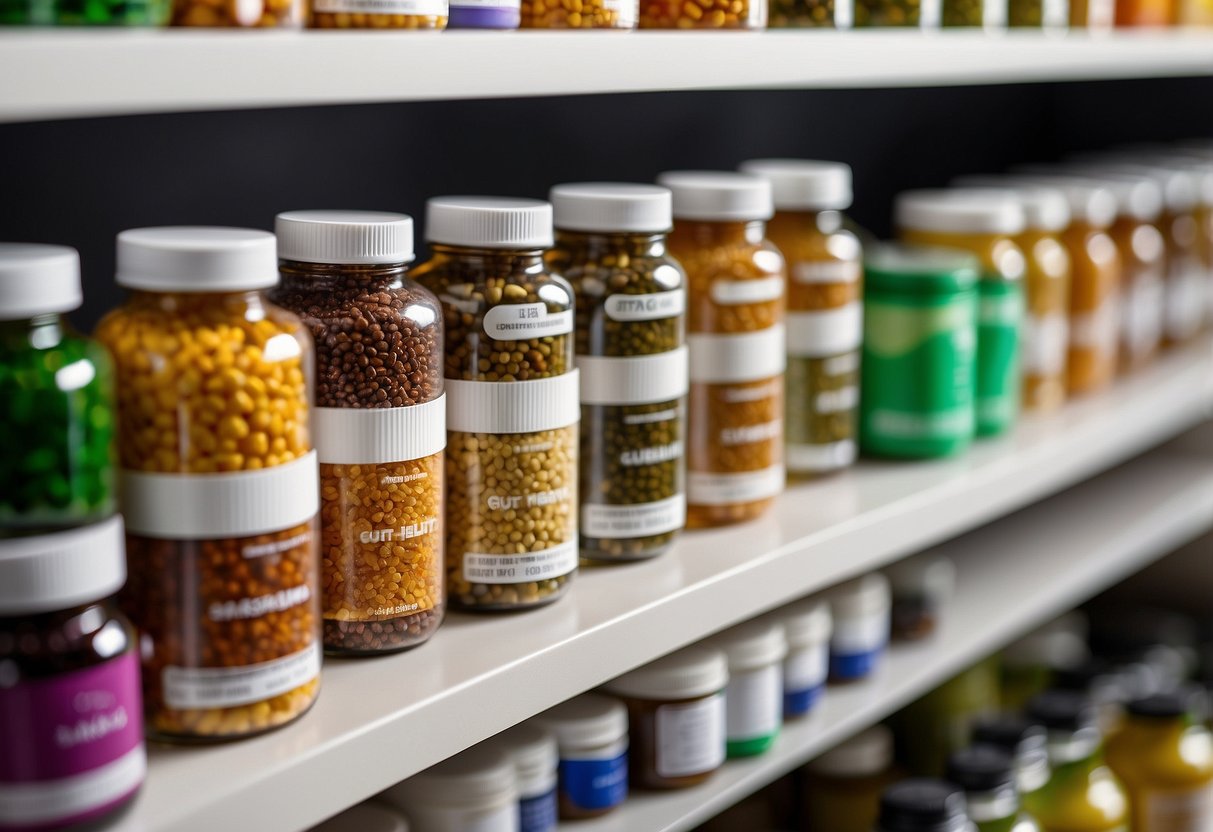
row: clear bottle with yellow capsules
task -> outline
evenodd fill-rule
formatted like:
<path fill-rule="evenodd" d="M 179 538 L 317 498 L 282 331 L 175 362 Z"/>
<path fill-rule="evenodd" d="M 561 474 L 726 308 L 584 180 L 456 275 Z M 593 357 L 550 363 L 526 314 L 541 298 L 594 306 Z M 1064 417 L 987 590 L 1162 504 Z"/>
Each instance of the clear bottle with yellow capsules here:
<path fill-rule="evenodd" d="M 720 526 L 756 518 L 768 509 L 783 488 L 785 474 L 783 461 L 784 313 L 784 258 L 765 236 L 765 222 L 774 213 L 769 181 L 746 174 L 686 171 L 661 174 L 658 182 L 673 191 L 674 228 L 668 239 L 670 252 L 686 270 L 688 291 L 687 324 L 690 368 L 689 421 L 686 447 L 688 527 Z"/>
<path fill-rule="evenodd" d="M 1195 718 L 1192 691 L 1179 690 L 1135 700 L 1127 705 L 1125 721 L 1107 743 L 1107 761 L 1126 788 L 1132 807 L 1132 829 L 1136 832 L 1202 832 L 1213 829 L 1213 734 Z"/>
<path fill-rule="evenodd" d="M 1012 191 L 990 189 L 916 190 L 897 195 L 894 215 L 900 239 L 907 243 L 963 249 L 978 256 L 983 270 L 978 286 L 977 355 L 974 404 L 977 436 L 991 436 L 1005 433 L 1014 423 L 1019 412 L 1021 336 L 1024 313 L 1024 280 L 1026 264 L 1023 252 L 1014 240 L 1025 231 L 1024 210 Z"/>
<path fill-rule="evenodd" d="M 745 162 L 740 169 L 771 181 L 776 211 L 767 228 L 768 236 L 787 259 L 787 351 L 785 421 L 785 457 L 790 476 L 817 476 L 850 466 L 856 458 L 860 351 L 863 327 L 862 284 L 862 246 L 842 213 L 852 202 L 851 169 L 844 163 L 788 159 L 768 159 Z"/>
<path fill-rule="evenodd" d="M 117 379 L 121 509 L 126 519 L 129 580 L 119 599 L 141 636 L 144 704 L 148 731 L 157 738 L 200 741 L 248 736 L 292 721 L 308 709 L 318 693 L 321 654 L 316 516 L 319 502 L 318 464 L 310 429 L 313 342 L 299 318 L 266 300 L 262 292 L 279 280 L 275 240 L 272 234 L 240 228 L 141 228 L 118 235 L 117 282 L 131 291 L 128 301 L 102 320 L 96 334 L 113 355 Z"/>

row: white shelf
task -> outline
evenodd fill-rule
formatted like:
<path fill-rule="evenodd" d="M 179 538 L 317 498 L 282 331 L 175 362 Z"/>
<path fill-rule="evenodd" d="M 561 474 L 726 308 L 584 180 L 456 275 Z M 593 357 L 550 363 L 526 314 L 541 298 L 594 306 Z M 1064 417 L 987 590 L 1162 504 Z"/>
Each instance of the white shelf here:
<path fill-rule="evenodd" d="M 1210 31 L 1120 32 L 1096 37 L 1080 31 L 1056 37 L 1028 31 L 994 34 L 961 30 L 927 33 L 894 30 L 727 32 L 446 32 L 280 32 L 204 30 L 10 30 L 0 33 L 0 121 L 259 107 L 670 90 L 908 86 L 1136 78 L 1213 74 L 1213 35 Z"/>
<path fill-rule="evenodd" d="M 584 570 L 563 601 L 531 613 L 502 617 L 451 615 L 431 643 L 409 653 L 375 660 L 327 662 L 318 704 L 296 724 L 258 739 L 218 747 L 153 750 L 148 783 L 131 811 L 115 828 L 124 832 L 183 832 L 257 828 L 261 832 L 296 832 L 544 709 L 724 627 L 966 531 L 1105 470 L 1213 415 L 1213 340 L 1207 337 L 1102 395 L 1074 403 L 1052 418 L 1025 419 L 1011 437 L 978 445 L 963 458 L 931 463 L 866 463 L 839 477 L 791 488 L 765 520 L 731 528 L 688 534 L 665 557 L 632 566 Z"/>
<path fill-rule="evenodd" d="M 787 724 L 771 751 L 759 758 L 730 762 L 704 786 L 676 793 L 632 794 L 622 808 L 599 820 L 567 827 L 578 832 L 678 832 L 693 828 L 864 727 L 873 724 L 1040 623 L 1055 617 L 1213 527 L 1213 456 L 1185 457 L 1160 451 L 1040 504 L 939 547 L 958 565 L 957 593 L 936 635 L 921 643 L 894 646 L 882 668 L 869 680 L 855 685 L 829 688 L 819 707 L 807 719 Z"/>

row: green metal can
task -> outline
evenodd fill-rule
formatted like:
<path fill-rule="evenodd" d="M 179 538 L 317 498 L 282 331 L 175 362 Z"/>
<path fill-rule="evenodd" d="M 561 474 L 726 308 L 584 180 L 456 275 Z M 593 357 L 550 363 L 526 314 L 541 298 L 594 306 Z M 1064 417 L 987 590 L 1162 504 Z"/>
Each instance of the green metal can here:
<path fill-rule="evenodd" d="M 860 419 L 861 448 L 872 455 L 914 458 L 948 456 L 966 449 L 975 433 L 974 403 L 979 267 L 976 257 L 949 249 L 889 245 L 876 247 L 865 259 L 864 317 Z"/>

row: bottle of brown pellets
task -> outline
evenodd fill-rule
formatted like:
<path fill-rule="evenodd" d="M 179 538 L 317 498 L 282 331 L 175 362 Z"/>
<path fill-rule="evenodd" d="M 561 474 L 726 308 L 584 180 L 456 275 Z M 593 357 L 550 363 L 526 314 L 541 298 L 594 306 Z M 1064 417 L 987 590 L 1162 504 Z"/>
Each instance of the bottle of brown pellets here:
<path fill-rule="evenodd" d="M 415 271 L 414 276 L 438 296 L 444 317 L 448 436 L 447 461 L 447 590 L 451 604 L 471 610 L 511 610 L 549 603 L 564 594 L 578 565 L 577 488 L 579 389 L 574 360 L 574 298 L 569 284 L 545 264 L 544 253 L 553 243 L 551 204 L 532 200 L 483 197 L 442 197 L 427 202 L 426 234 L 434 256 Z"/>
<path fill-rule="evenodd" d="M 662 174 L 658 182 L 673 191 L 674 228 L 669 238 L 670 253 L 684 266 L 688 279 L 688 343 L 690 350 L 690 384 L 687 453 L 688 527 L 716 526 L 756 518 L 769 508 L 784 486 L 783 433 L 783 393 L 785 361 L 784 304 L 785 259 L 765 237 L 765 221 L 773 215 L 772 191 L 768 180 L 746 174 L 689 171 Z"/>
<path fill-rule="evenodd" d="M 313 336 L 316 352 L 317 397 L 313 429 L 320 465 L 321 499 L 321 574 L 324 645 L 330 653 L 371 655 L 411 647 L 428 640 L 443 618 L 443 452 L 446 442 L 441 310 L 434 295 L 407 277 L 407 265 L 414 257 L 412 218 L 401 214 L 349 211 L 295 211 L 278 215 L 276 226 L 281 283 L 270 298 L 301 317 Z"/>
<path fill-rule="evenodd" d="M 318 468 L 309 423 L 313 346 L 307 330 L 296 316 L 267 301 L 261 292 L 278 282 L 275 236 L 263 231 L 225 228 L 145 228 L 118 235 L 117 282 L 132 291 L 128 301 L 101 321 L 96 335 L 113 354 L 117 376 L 121 507 L 126 519 L 128 582 L 119 600 L 141 634 L 144 706 L 149 733 L 160 739 L 216 740 L 252 735 L 289 722 L 309 709 L 318 692 L 321 656 L 316 518 L 319 500 Z"/>
<path fill-rule="evenodd" d="M 670 191 L 657 186 L 599 183 L 557 185 L 550 193 L 555 212 L 556 244 L 547 261 L 572 283 L 577 297 L 576 359 L 581 379 L 581 556 L 593 560 L 632 560 L 655 556 L 666 550 L 685 523 L 684 450 L 684 403 L 688 381 L 687 349 L 684 344 L 685 276 L 680 265 L 667 253 L 665 238 L 672 224 Z"/>

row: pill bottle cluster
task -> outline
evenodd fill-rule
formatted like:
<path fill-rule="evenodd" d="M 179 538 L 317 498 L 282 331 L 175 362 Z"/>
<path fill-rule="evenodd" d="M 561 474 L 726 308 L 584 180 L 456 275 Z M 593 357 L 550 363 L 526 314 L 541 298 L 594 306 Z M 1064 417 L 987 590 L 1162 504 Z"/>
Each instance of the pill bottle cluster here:
<path fill-rule="evenodd" d="M 1206 0 L 250 0 L 99 0 L 0 0 L 0 26 L 93 26 L 351 29 L 430 32 L 446 29 L 513 30 L 659 30 L 760 31 L 769 28 L 822 28 L 841 29 L 883 27 L 918 29 L 967 28 L 996 32 L 1010 28 L 1054 32 L 1074 30 L 1108 31 L 1114 27 L 1139 28 L 1213 26 L 1213 9 Z"/>

